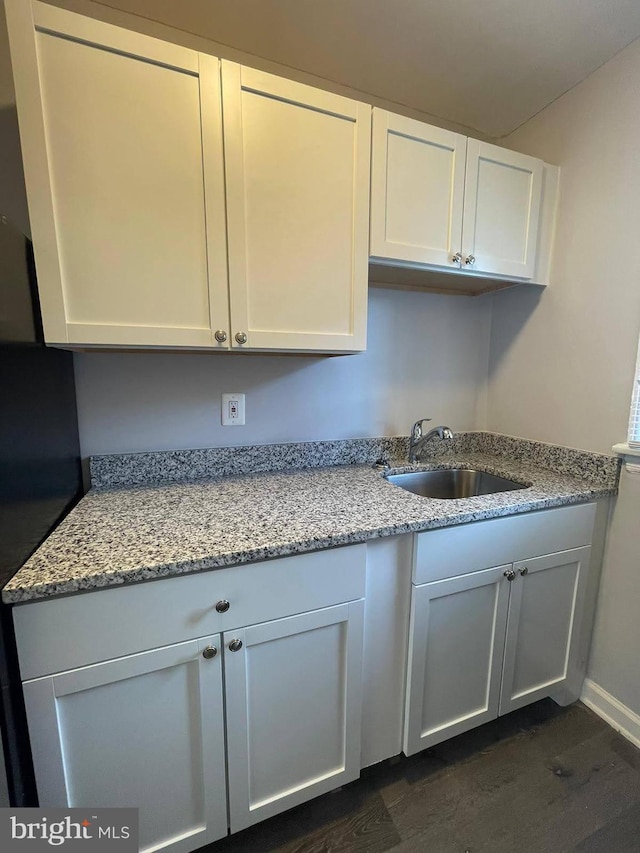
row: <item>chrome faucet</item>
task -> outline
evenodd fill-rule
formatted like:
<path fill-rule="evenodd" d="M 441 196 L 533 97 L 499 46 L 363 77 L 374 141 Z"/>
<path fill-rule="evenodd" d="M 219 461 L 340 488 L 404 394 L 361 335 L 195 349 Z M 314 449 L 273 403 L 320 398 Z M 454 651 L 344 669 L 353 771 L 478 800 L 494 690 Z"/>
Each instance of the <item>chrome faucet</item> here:
<path fill-rule="evenodd" d="M 433 428 L 423 435 L 423 423 L 430 421 L 430 418 L 424 418 L 415 422 L 411 430 L 408 461 L 411 463 L 418 461 L 418 457 L 426 442 L 435 435 L 444 440 L 452 440 L 454 435 L 451 429 L 445 426 L 440 426 Z"/>

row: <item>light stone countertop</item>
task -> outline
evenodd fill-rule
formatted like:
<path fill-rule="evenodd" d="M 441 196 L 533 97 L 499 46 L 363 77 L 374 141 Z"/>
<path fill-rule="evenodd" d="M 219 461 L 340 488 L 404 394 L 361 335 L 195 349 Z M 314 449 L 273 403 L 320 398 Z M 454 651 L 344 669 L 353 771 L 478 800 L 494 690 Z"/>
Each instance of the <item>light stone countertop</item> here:
<path fill-rule="evenodd" d="M 608 497 L 616 493 L 615 464 L 594 455 L 595 463 L 608 469 L 606 476 L 590 479 L 582 456 L 575 474 L 561 473 L 523 459 L 466 449 L 464 440 L 450 453 L 435 458 L 428 464 L 413 466 L 389 459 L 391 471 L 462 467 L 474 467 L 527 484 L 527 488 L 485 496 L 454 500 L 423 499 L 386 481 L 381 471 L 368 464 L 339 465 L 206 478 L 190 481 L 115 487 L 90 491 L 4 588 L 3 602 L 14 603 L 216 568 L 358 542 L 389 535 L 414 532 Z M 476 437 L 490 434 L 466 434 L 475 438 L 466 443 L 469 449 L 488 444 Z"/>

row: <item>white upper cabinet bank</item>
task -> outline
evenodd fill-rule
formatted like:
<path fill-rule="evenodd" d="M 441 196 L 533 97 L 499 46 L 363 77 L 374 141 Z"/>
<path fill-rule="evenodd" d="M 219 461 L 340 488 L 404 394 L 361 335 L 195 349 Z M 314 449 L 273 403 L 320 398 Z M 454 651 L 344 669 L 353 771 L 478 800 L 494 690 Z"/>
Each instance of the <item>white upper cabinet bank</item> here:
<path fill-rule="evenodd" d="M 371 255 L 374 262 L 430 268 L 487 277 L 546 282 L 549 260 L 558 171 L 538 159 L 374 108 L 373 127 L 371 222 Z"/>
<path fill-rule="evenodd" d="M 46 342 L 63 347 L 143 347 L 345 352 L 365 349 L 368 245 L 371 107 L 357 102 L 36 2 L 6 0 L 6 5 L 30 215 Z"/>

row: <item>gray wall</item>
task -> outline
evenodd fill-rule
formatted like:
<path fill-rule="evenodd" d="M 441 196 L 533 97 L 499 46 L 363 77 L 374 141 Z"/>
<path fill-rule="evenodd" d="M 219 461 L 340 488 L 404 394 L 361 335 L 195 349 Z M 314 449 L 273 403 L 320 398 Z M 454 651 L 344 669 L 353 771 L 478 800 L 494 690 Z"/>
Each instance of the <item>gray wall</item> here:
<path fill-rule="evenodd" d="M 491 313 L 491 296 L 473 298 L 371 288 L 367 352 L 351 356 L 323 357 L 208 354 L 128 353 L 76 354 L 75 363 L 82 455 L 130 451 L 407 434 L 413 421 L 426 415 L 460 430 L 484 427 L 486 376 Z M 246 393 L 246 427 L 220 426 L 220 394 L 225 391 Z"/>
<path fill-rule="evenodd" d="M 625 441 L 640 321 L 640 254 L 637 250 L 640 218 L 640 42 L 636 42 L 505 140 L 512 147 L 562 165 L 561 193 L 552 286 L 541 294 L 504 293 L 495 295 L 488 393 L 488 425 L 490 429 L 607 453 L 614 443 Z M 612 515 L 590 664 L 590 678 L 636 713 L 640 713 L 640 679 L 638 675 L 640 592 L 640 550 L 638 543 L 640 476 L 623 472 L 621 491 Z"/>

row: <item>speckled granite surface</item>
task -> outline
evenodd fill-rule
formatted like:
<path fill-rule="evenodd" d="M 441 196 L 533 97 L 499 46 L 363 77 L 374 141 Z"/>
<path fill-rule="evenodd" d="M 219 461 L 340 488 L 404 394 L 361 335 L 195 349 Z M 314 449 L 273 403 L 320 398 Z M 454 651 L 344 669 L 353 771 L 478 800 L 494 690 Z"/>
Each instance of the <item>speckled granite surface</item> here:
<path fill-rule="evenodd" d="M 370 464 L 320 467 L 180 482 L 91 491 L 3 590 L 3 601 L 13 603 L 196 571 L 363 541 L 381 536 L 418 531 L 590 500 L 615 493 L 619 463 L 613 458 L 588 454 L 572 457 L 566 449 L 531 443 L 525 449 L 506 437 L 472 438 L 461 436 L 443 448 L 438 444 L 430 463 L 410 467 L 422 469 L 472 466 L 528 484 L 526 489 L 453 501 L 422 498 L 390 484 Z M 537 451 L 547 464 L 557 458 L 557 471 L 535 461 Z M 407 470 L 406 462 L 396 459 L 391 470 Z M 571 466 L 572 475 L 561 470 Z"/>
<path fill-rule="evenodd" d="M 457 433 L 453 443 L 448 443 L 436 439 L 429 442 L 428 453 L 429 458 L 438 458 L 454 452 L 469 452 L 502 457 L 511 460 L 525 463 L 547 469 L 556 473 L 579 477 L 598 483 L 613 483 L 617 485 L 619 473 L 619 460 L 614 456 L 587 452 L 567 447 L 513 437 L 496 433 L 482 432 Z"/>
<path fill-rule="evenodd" d="M 381 458 L 388 461 L 407 457 L 408 437 L 389 437 L 173 451 L 165 451 L 95 456 L 90 459 L 91 484 L 93 489 L 121 487 L 179 481 L 185 482 L 207 478 L 273 471 L 342 465 L 373 463 Z M 443 442 L 437 438 L 431 439 L 422 457 L 430 459 L 462 453 L 476 453 L 494 455 L 531 463 L 550 470 L 599 482 L 617 482 L 618 458 L 487 432 L 458 432 L 453 442 Z"/>
<path fill-rule="evenodd" d="M 273 471 L 342 465 L 374 463 L 378 460 L 406 457 L 408 450 L 408 437 L 384 437 L 329 441 L 263 445 L 172 451 L 149 452 L 90 457 L 91 486 L 96 489 L 174 481 L 185 482 L 207 478 Z"/>

